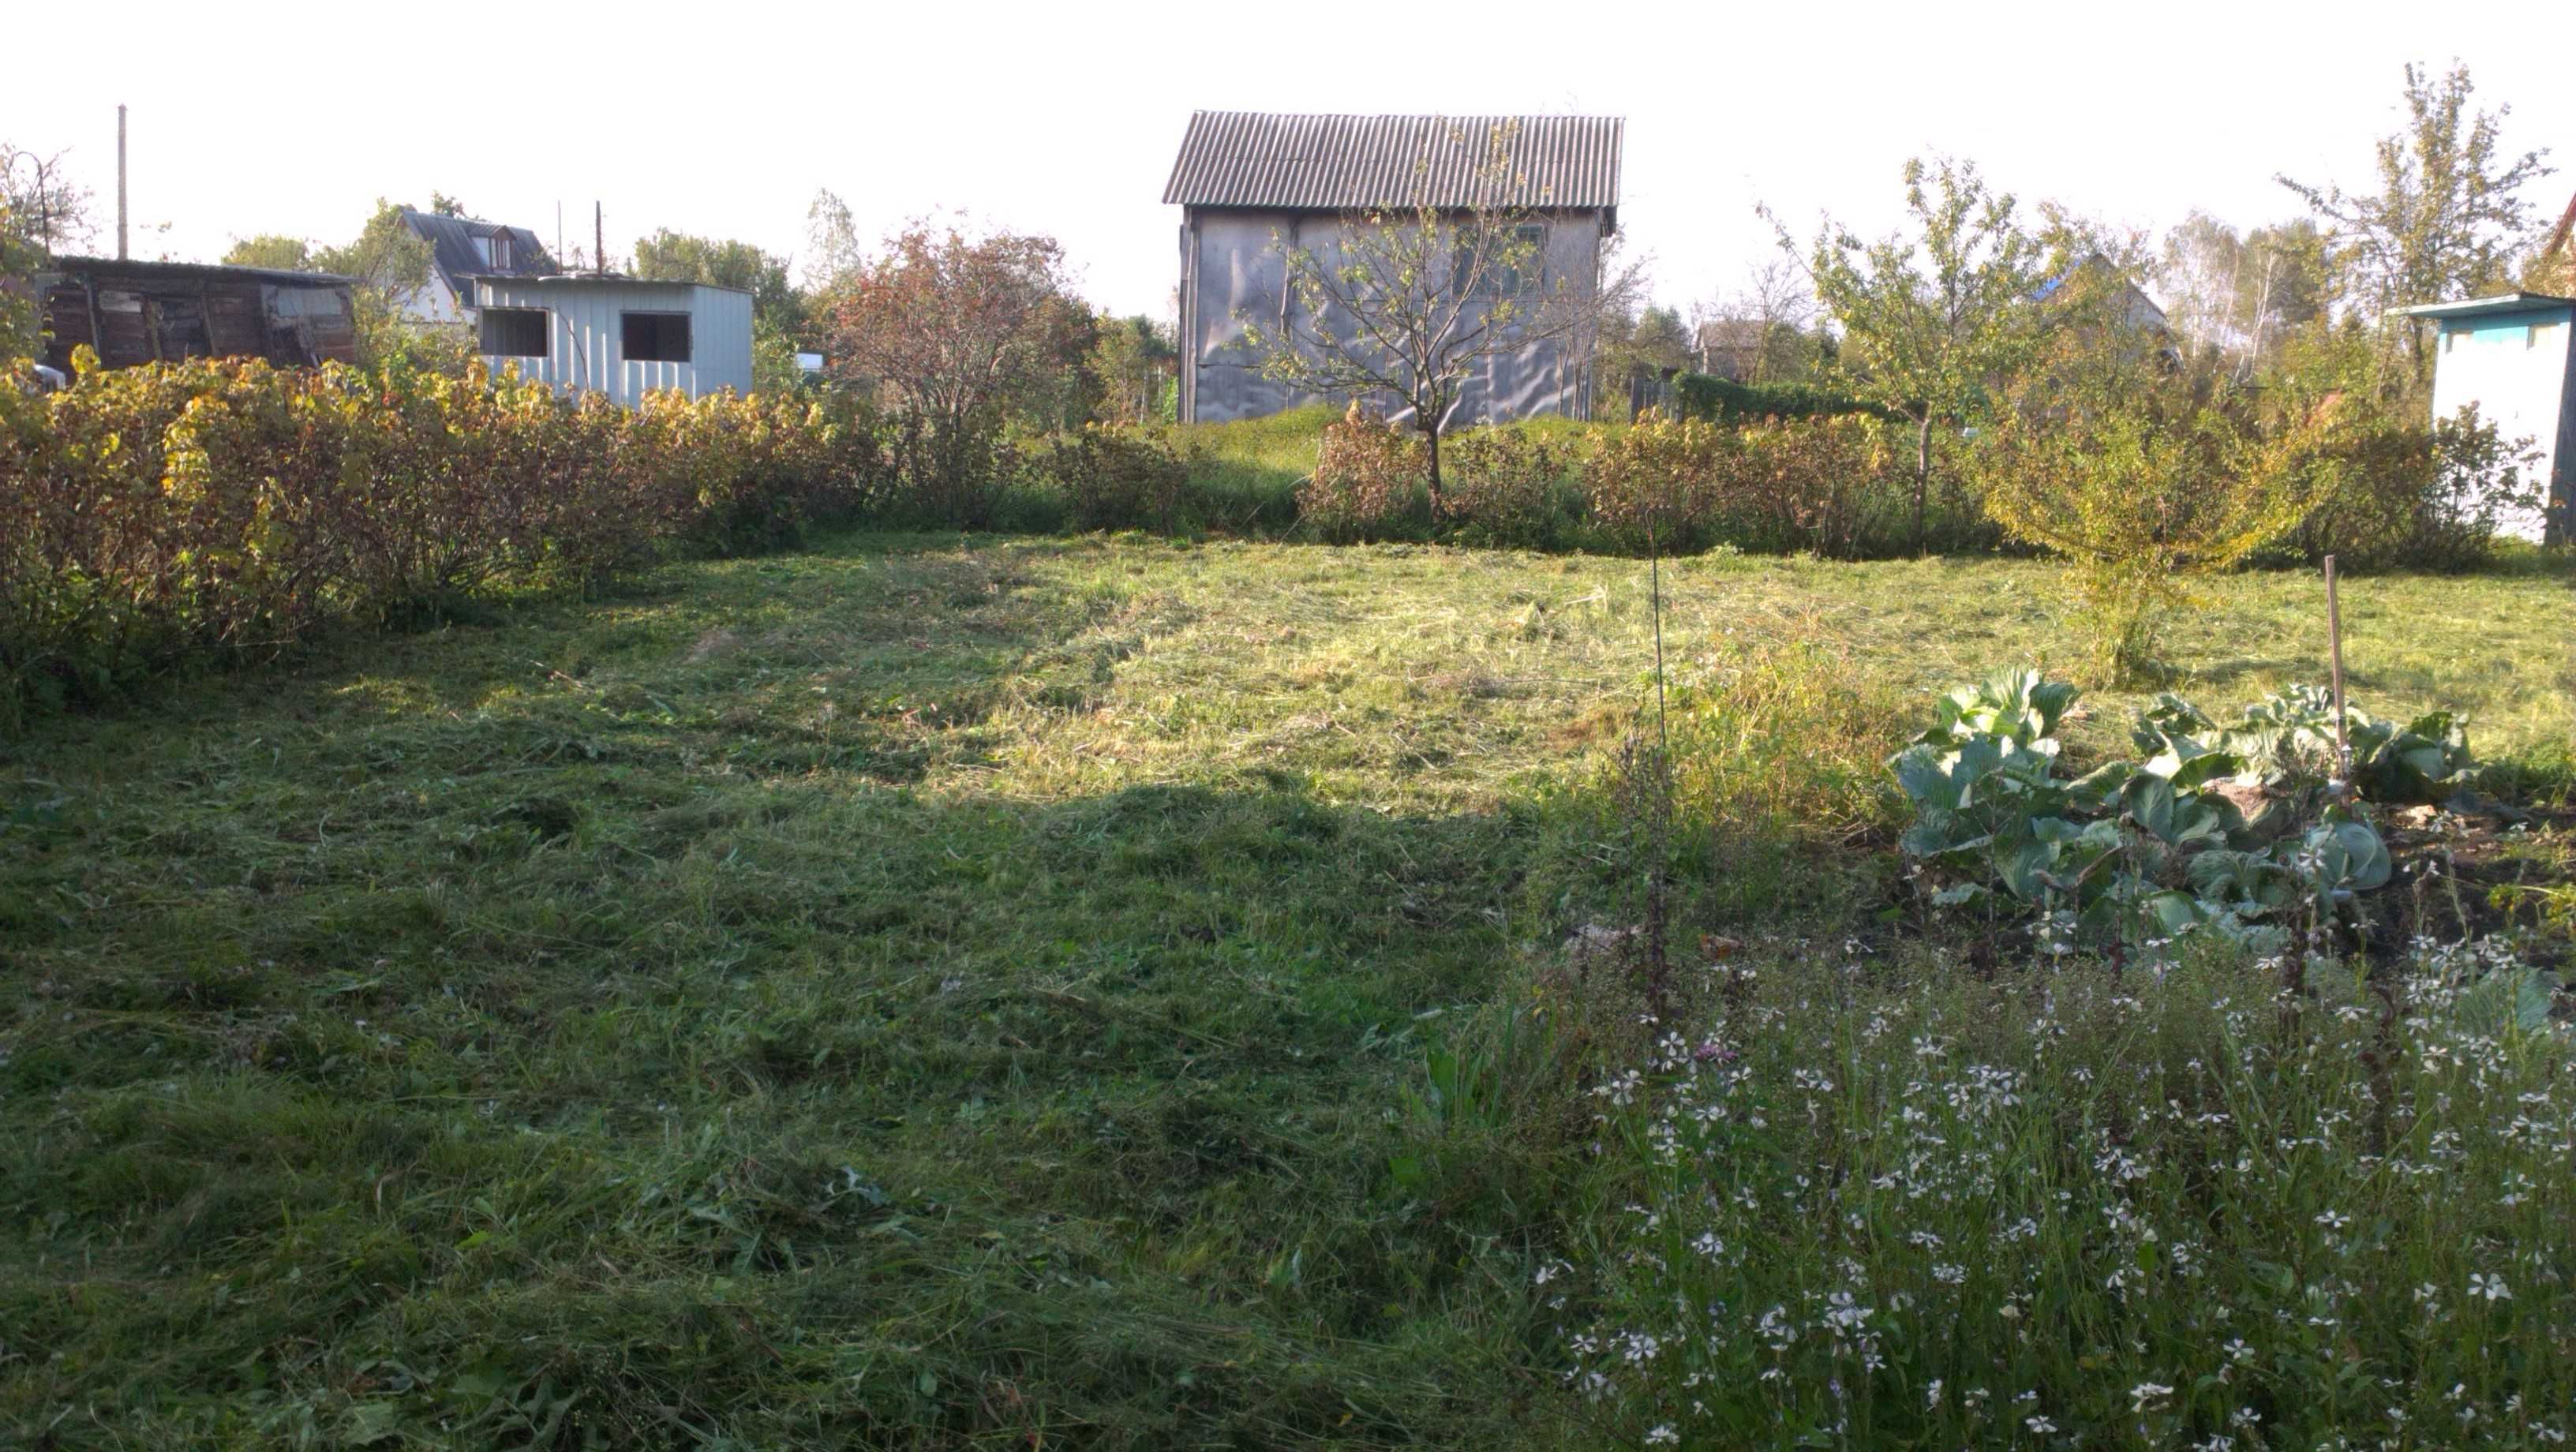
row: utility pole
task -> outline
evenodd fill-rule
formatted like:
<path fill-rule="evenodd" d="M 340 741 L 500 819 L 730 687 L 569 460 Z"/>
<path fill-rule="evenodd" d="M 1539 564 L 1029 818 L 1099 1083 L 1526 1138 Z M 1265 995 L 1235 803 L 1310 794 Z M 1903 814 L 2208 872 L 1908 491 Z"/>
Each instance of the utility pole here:
<path fill-rule="evenodd" d="M 604 219 L 601 203 L 595 200 L 594 209 L 595 239 L 594 270 L 598 276 L 605 276 Z"/>
<path fill-rule="evenodd" d="M 128 259 L 127 150 L 127 106 L 120 102 L 117 109 L 117 259 L 124 260 Z"/>

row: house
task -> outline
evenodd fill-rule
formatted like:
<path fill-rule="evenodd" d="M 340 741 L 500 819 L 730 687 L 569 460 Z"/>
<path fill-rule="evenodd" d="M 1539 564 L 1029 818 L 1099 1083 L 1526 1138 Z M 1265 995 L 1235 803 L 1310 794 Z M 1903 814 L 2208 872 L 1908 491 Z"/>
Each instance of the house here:
<path fill-rule="evenodd" d="M 1692 363 L 1694 371 L 1736 382 L 1746 381 L 1753 373 L 1772 328 L 1786 326 L 1756 318 L 1703 320 L 1693 332 Z"/>
<path fill-rule="evenodd" d="M 2502 526 L 2519 537 L 2555 543 L 2576 539 L 2576 354 L 2571 354 L 2571 334 L 2576 334 L 2576 299 L 2517 291 L 2478 299 L 2398 309 L 2393 315 L 2432 321 L 2439 329 L 2432 408 L 2438 419 L 2470 405 L 2508 441 L 2526 437 L 2540 456 L 2535 467 L 2544 502 L 2537 511 L 2519 511 Z"/>
<path fill-rule="evenodd" d="M 1191 117 L 1163 198 L 1184 210 L 1180 228 L 1179 419 L 1210 422 L 1261 416 L 1325 400 L 1261 376 L 1245 330 L 1261 317 L 1286 323 L 1302 305 L 1289 295 L 1281 249 L 1326 249 L 1353 214 L 1372 208 L 1471 206 L 1485 139 L 1508 127 L 1519 186 L 1512 203 L 1528 208 L 1545 232 L 1539 240 L 1542 277 L 1597 285 L 1603 245 L 1616 229 L 1624 122 L 1618 117 L 1551 116 L 1290 115 L 1200 110 Z M 1589 361 L 1579 340 L 1564 339 L 1485 359 L 1461 398 L 1458 419 L 1497 422 L 1548 413 L 1589 416 Z"/>
<path fill-rule="evenodd" d="M 350 279 L 326 274 L 200 264 L 65 257 L 52 260 L 35 279 L 48 333 L 43 364 L 68 372 L 74 348 L 92 346 L 102 365 L 110 368 L 184 357 L 259 357 L 285 366 L 357 361 Z"/>
<path fill-rule="evenodd" d="M 752 294 L 745 290 L 693 282 L 644 281 L 616 275 L 472 276 L 466 296 L 476 316 L 480 352 L 496 371 L 508 366 L 567 391 L 597 391 L 630 408 L 649 392 L 674 388 L 692 399 L 726 387 L 747 395 L 752 389 Z"/>
<path fill-rule="evenodd" d="M 561 270 L 531 229 L 405 208 L 400 216 L 411 232 L 430 246 L 432 263 L 427 281 L 400 299 L 405 316 L 418 323 L 454 323 L 470 321 L 474 278 L 544 276 Z"/>
<path fill-rule="evenodd" d="M 2041 283 L 2031 294 L 2033 300 L 2044 303 L 2060 296 L 2074 296 L 2073 288 L 2107 287 L 2116 290 L 2111 306 L 2124 325 L 2138 332 L 2162 339 L 2171 337 L 2170 323 L 2163 309 L 2102 253 L 2094 251 L 2059 274 Z"/>

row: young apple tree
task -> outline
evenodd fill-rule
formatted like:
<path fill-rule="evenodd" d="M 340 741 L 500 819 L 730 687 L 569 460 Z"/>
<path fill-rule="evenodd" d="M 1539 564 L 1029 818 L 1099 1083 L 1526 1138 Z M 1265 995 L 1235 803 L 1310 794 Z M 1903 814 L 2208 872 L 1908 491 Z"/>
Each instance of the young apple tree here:
<path fill-rule="evenodd" d="M 1583 354 L 1603 314 L 1626 311 L 1642 275 L 1633 263 L 1606 276 L 1589 267 L 1569 276 L 1547 266 L 1547 197 L 1535 193 L 1514 157 L 1517 129 L 1506 124 L 1479 138 L 1453 127 L 1449 143 L 1476 156 L 1460 188 L 1433 189 L 1433 157 L 1417 159 L 1407 201 L 1348 212 L 1322 248 L 1297 247 L 1283 237 L 1272 244 L 1284 263 L 1286 296 L 1245 330 L 1263 376 L 1295 388 L 1328 395 L 1386 394 L 1403 404 L 1426 445 L 1429 487 L 1435 510 L 1441 503 L 1441 440 L 1464 399 L 1466 385 L 1487 359 L 1552 346 Z"/>

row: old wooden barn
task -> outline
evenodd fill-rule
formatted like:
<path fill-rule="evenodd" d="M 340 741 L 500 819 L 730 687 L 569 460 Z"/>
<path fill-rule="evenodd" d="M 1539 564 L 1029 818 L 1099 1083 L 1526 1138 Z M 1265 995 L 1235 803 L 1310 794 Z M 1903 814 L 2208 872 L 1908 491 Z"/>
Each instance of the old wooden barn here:
<path fill-rule="evenodd" d="M 87 344 L 109 368 L 192 357 L 256 356 L 285 366 L 356 360 L 349 279 L 331 275 L 232 266 L 60 257 L 36 278 L 49 334 L 43 362 L 68 372 L 73 349 Z"/>

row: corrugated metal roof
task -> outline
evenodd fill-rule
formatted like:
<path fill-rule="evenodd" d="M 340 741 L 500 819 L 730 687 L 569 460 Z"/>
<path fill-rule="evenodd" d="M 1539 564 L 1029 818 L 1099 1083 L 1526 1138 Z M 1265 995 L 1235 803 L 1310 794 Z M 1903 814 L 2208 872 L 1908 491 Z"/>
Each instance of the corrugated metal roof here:
<path fill-rule="evenodd" d="M 1605 210 L 1618 206 L 1624 118 L 1602 116 L 1540 115 L 1527 116 L 1311 115 L 1201 111 L 1194 113 L 1165 190 L 1166 204 L 1328 210 L 1429 203 L 1436 206 L 1471 206 L 1475 183 L 1497 129 L 1509 129 L 1507 148 L 1521 183 L 1509 205 Z"/>

